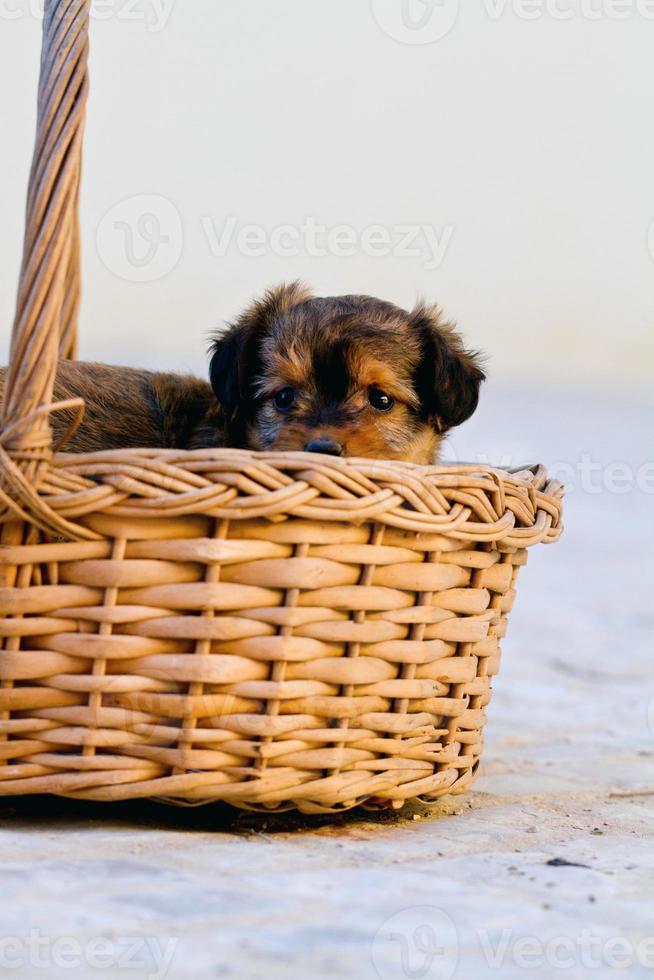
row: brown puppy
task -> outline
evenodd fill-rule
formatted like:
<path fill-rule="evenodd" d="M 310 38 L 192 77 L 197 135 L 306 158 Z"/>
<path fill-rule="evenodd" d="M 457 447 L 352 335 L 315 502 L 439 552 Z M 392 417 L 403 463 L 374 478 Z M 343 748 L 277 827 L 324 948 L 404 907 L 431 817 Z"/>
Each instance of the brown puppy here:
<path fill-rule="evenodd" d="M 213 341 L 210 374 L 212 386 L 227 418 L 228 445 L 266 450 L 305 450 L 324 453 L 429 463 L 435 461 L 443 435 L 474 413 L 484 376 L 478 354 L 467 350 L 451 324 L 444 322 L 437 307 L 418 306 L 412 313 L 367 295 L 315 299 L 302 285 L 296 283 L 275 288 L 248 308 L 226 332 Z"/>
<path fill-rule="evenodd" d="M 62 450 L 68 452 L 92 452 L 101 450 L 127 448 L 169 448 L 190 449 L 225 445 L 224 415 L 208 383 L 195 377 L 90 363 L 64 361 L 59 365 L 52 399 L 57 402 L 82 396 L 86 405 L 80 427 L 66 439 L 77 414 L 72 409 L 51 414 L 55 446 L 63 442 Z M 0 398 L 4 388 L 7 370 L 0 367 Z"/>
<path fill-rule="evenodd" d="M 213 340 L 210 373 L 212 385 L 190 376 L 79 362 L 64 362 L 59 366 L 53 398 L 56 402 L 82 396 L 86 405 L 81 426 L 66 440 L 77 413 L 70 409 L 52 414 L 55 444 L 72 453 L 124 448 L 165 448 L 188 449 L 225 446 L 278 450 L 297 450 L 428 463 L 436 459 L 443 433 L 467 419 L 476 408 L 480 384 L 484 377 L 477 355 L 466 350 L 452 326 L 442 321 L 438 309 L 421 306 L 409 313 L 389 303 L 366 296 L 315 298 L 298 283 L 273 289 L 247 309 L 227 332 Z M 0 397 L 7 371 L 0 368 Z"/>

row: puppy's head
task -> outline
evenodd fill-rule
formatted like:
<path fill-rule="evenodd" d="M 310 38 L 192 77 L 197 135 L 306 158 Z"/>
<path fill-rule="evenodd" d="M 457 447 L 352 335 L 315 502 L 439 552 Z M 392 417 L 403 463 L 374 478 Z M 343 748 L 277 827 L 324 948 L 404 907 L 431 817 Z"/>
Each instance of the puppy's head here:
<path fill-rule="evenodd" d="M 466 350 L 461 339 L 435 307 L 419 306 L 410 313 L 386 302 L 367 296 L 316 298 L 298 283 L 275 288 L 250 306 L 225 333 L 213 341 L 210 371 L 211 384 L 229 420 L 231 445 L 264 450 L 305 450 L 341 455 L 407 460 L 425 464 L 435 460 L 443 433 L 470 417 L 477 405 L 480 385 L 484 378 L 477 354 Z"/>

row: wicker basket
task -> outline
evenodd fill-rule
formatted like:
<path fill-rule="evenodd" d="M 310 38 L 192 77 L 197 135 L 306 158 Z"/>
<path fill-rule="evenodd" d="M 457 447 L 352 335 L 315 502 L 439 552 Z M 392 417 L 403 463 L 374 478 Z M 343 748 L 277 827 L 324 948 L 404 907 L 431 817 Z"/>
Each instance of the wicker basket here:
<path fill-rule="evenodd" d="M 51 404 L 57 358 L 74 355 L 79 277 L 77 207 L 86 76 L 88 1 L 46 2 L 37 138 L 28 197 L 25 246 L 0 433 L 0 795 L 51 793 L 95 800 L 157 797 L 180 803 L 225 801 L 240 807 L 329 811 L 361 804 L 398 806 L 411 797 L 426 801 L 468 788 L 477 770 L 487 703 L 518 575 L 529 545 L 558 539 L 562 490 L 539 467 L 511 473 L 480 466 L 421 467 L 370 460 L 339 460 L 306 454 L 261 454 L 239 451 L 118 451 L 85 455 L 52 455 L 49 415 L 72 404 Z"/>

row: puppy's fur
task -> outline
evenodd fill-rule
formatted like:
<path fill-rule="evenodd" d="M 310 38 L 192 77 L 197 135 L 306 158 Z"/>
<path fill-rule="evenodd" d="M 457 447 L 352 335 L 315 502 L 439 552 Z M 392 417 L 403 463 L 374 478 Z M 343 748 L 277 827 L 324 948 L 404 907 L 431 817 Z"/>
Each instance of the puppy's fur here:
<path fill-rule="evenodd" d="M 66 440 L 77 413 L 69 409 L 51 415 L 55 446 L 63 442 L 62 450 L 68 452 L 92 452 L 109 449 L 132 448 L 170 448 L 187 449 L 224 446 L 226 438 L 223 412 L 208 383 L 195 377 L 90 363 L 64 361 L 58 366 L 53 398 L 57 402 L 81 396 L 86 404 L 81 426 Z M 4 389 L 7 370 L 0 367 L 0 398 Z"/>
<path fill-rule="evenodd" d="M 271 290 L 247 309 L 227 331 L 213 340 L 210 370 L 211 385 L 195 377 L 79 362 L 64 362 L 59 366 L 53 395 L 55 402 L 81 396 L 86 404 L 81 426 L 66 440 L 76 413 L 70 409 L 52 414 L 55 444 L 72 453 L 138 447 L 189 449 L 225 446 L 270 450 L 310 450 L 341 455 L 434 462 L 444 433 L 469 417 L 477 406 L 480 383 L 485 379 L 477 354 L 467 350 L 452 325 L 443 320 L 437 307 L 419 306 L 410 313 L 386 302 L 367 296 L 315 298 L 298 282 Z M 0 397 L 7 370 L 0 369 Z M 280 406 L 280 393 L 292 402 Z"/>
<path fill-rule="evenodd" d="M 309 448 L 338 455 L 407 460 L 426 464 L 436 459 L 443 434 L 469 417 L 477 407 L 480 385 L 485 376 L 477 353 L 467 350 L 452 325 L 443 320 L 438 308 L 420 305 L 410 313 L 384 301 L 365 296 L 314 298 L 302 285 L 296 283 L 275 288 L 249 307 L 225 333 L 214 340 L 210 371 L 211 384 L 227 418 L 227 439 L 231 446 L 270 450 L 303 450 Z M 374 405 L 381 392 L 386 397 L 383 411 Z M 279 405 L 280 391 L 284 400 L 292 397 L 292 405 Z"/>

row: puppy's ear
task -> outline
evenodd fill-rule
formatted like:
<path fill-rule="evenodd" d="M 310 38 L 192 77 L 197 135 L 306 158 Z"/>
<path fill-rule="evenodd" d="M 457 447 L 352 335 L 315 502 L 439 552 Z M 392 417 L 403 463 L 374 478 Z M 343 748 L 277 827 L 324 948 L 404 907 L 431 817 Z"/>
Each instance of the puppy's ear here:
<path fill-rule="evenodd" d="M 472 415 L 478 404 L 480 386 L 486 377 L 482 367 L 481 355 L 477 352 L 466 349 L 463 340 L 451 324 L 444 321 L 438 308 L 420 305 L 411 314 L 411 323 L 419 333 L 422 353 L 421 361 L 417 374 L 416 383 L 423 407 L 427 415 L 433 417 L 439 429 L 444 430 L 460 424 Z"/>
<path fill-rule="evenodd" d="M 277 319 L 296 305 L 310 298 L 312 294 L 299 282 L 287 283 L 266 291 L 263 297 L 253 302 L 224 333 L 213 339 L 210 349 L 211 357 L 209 372 L 212 387 L 228 418 L 233 418 L 241 405 L 252 397 L 252 383 L 261 369 L 260 354 L 261 340 L 271 329 Z"/>

